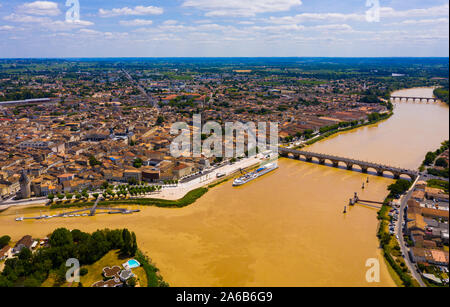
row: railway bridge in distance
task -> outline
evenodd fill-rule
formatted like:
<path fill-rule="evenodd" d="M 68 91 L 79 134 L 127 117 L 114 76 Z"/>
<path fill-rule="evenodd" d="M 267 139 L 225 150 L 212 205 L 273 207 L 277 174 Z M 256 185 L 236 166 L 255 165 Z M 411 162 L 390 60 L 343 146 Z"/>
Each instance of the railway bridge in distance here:
<path fill-rule="evenodd" d="M 415 101 L 419 100 L 419 102 L 425 101 L 428 102 L 437 102 L 440 100 L 436 98 L 424 97 L 416 97 L 398 96 L 391 96 L 391 99 L 394 101 L 398 100 L 401 101 L 405 100 L 406 101 L 411 100 Z"/>
<path fill-rule="evenodd" d="M 399 179 L 401 175 L 407 176 L 414 181 L 419 174 L 417 171 L 411 170 L 390 166 L 370 162 L 324 154 L 279 147 L 279 155 L 283 157 L 289 158 L 300 159 L 302 156 L 306 161 L 311 162 L 314 160 L 318 161 L 318 163 L 324 165 L 329 160 L 334 167 L 338 167 L 340 163 L 344 163 L 348 170 L 353 170 L 355 166 L 359 166 L 363 173 L 368 173 L 369 169 L 375 170 L 378 176 L 382 176 L 386 173 L 391 173 L 395 179 Z"/>

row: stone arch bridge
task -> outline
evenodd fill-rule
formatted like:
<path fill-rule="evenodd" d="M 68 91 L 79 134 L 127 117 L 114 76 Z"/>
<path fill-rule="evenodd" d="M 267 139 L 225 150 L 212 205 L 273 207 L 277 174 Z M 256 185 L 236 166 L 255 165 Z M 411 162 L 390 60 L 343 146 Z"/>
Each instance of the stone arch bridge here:
<path fill-rule="evenodd" d="M 391 96 L 391 99 L 394 101 L 399 100 L 401 101 L 405 100 L 406 101 L 411 100 L 415 101 L 419 100 L 419 102 L 425 101 L 428 102 L 436 102 L 440 99 L 435 98 L 425 97 L 415 97 L 397 96 Z"/>
<path fill-rule="evenodd" d="M 372 169 L 376 171 L 377 175 L 383 176 L 385 172 L 390 173 L 394 176 L 395 179 L 399 179 L 401 175 L 411 177 L 411 180 L 415 180 L 418 175 L 417 171 L 399 168 L 370 162 L 347 158 L 340 157 L 326 154 L 316 153 L 280 147 L 279 149 L 279 153 L 281 157 L 300 159 L 302 156 L 306 161 L 311 162 L 315 159 L 321 164 L 325 164 L 329 160 L 334 167 L 338 167 L 340 163 L 344 163 L 348 170 L 353 170 L 353 166 L 359 166 L 363 173 L 368 173 L 369 169 Z"/>

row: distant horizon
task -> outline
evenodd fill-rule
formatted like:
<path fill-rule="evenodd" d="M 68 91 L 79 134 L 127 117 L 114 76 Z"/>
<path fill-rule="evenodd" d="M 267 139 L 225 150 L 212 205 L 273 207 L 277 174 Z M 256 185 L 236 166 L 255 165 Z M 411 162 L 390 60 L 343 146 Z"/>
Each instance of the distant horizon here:
<path fill-rule="evenodd" d="M 46 59 L 50 60 L 55 59 L 241 59 L 268 59 L 272 58 L 277 59 L 429 59 L 449 59 L 449 56 L 382 56 L 378 57 L 374 56 L 232 56 L 228 57 L 222 56 L 172 56 L 168 57 L 158 56 L 123 56 L 119 57 L 107 56 L 92 56 L 90 57 L 16 57 L 18 58 L 10 57 L 0 57 L 0 60 L 15 60 L 28 59 L 32 60 L 34 59 L 39 60 Z"/>
<path fill-rule="evenodd" d="M 241 58 L 307 57 L 376 58 L 405 57 L 414 58 L 449 57 L 449 0 L 347 0 L 343 1 L 329 0 L 243 0 L 235 1 L 213 0 L 150 0 L 146 2 L 131 0 L 90 1 L 72 0 L 72 7 L 66 6 L 65 0 L 13 0 L 0 3 L 0 58 L 45 58 L 49 59 L 72 58 Z"/>

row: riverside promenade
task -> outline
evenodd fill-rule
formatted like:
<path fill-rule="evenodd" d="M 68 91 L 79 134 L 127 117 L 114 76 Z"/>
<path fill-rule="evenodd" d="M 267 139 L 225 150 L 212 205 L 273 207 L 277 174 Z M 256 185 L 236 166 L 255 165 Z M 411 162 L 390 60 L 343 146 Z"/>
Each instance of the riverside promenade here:
<path fill-rule="evenodd" d="M 228 177 L 234 174 L 240 173 L 240 170 L 256 166 L 264 160 L 257 156 L 243 159 L 232 164 L 225 165 L 219 168 L 215 169 L 211 172 L 200 177 L 173 187 L 164 187 L 161 192 L 157 194 L 144 197 L 145 198 L 156 198 L 170 200 L 177 200 L 182 198 L 188 193 L 193 190 L 209 185 Z M 217 174 L 225 174 L 225 178 L 217 178 Z"/>

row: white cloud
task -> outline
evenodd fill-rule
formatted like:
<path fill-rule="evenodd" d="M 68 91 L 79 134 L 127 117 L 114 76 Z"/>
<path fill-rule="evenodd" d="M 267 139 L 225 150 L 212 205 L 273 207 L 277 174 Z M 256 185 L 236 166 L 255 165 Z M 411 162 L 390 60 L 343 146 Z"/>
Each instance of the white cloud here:
<path fill-rule="evenodd" d="M 80 20 L 81 21 L 54 21 L 47 23 L 45 23 L 41 24 L 41 26 L 50 30 L 55 31 L 67 31 L 71 30 L 78 29 L 94 25 L 94 23 L 93 22 Z"/>
<path fill-rule="evenodd" d="M 53 20 L 47 17 L 43 17 L 24 15 L 19 15 L 14 13 L 4 17 L 3 19 L 8 21 L 13 22 L 25 24 L 32 24 L 33 29 L 46 29 L 54 31 L 62 31 L 74 29 L 77 29 L 94 25 L 93 22 L 81 20 L 77 21 Z"/>
<path fill-rule="evenodd" d="M 254 16 L 259 13 L 278 12 L 287 11 L 293 7 L 303 4 L 301 0 L 225 0 L 185 0 L 183 4 L 184 7 L 191 7 L 206 11 L 206 16 L 232 16 L 245 17 Z"/>
<path fill-rule="evenodd" d="M 175 25 L 179 22 L 176 20 L 167 20 L 162 23 L 165 25 Z"/>
<path fill-rule="evenodd" d="M 444 4 L 446 5 L 432 7 L 423 9 L 414 9 L 402 11 L 397 11 L 390 7 L 382 7 L 380 10 L 380 14 L 381 18 L 401 18 L 424 17 L 428 17 L 449 16 L 449 4 Z"/>
<path fill-rule="evenodd" d="M 103 34 L 102 33 L 102 32 L 96 30 L 88 29 L 80 29 L 79 32 L 80 33 L 91 35 Z"/>
<path fill-rule="evenodd" d="M 94 23 L 90 21 L 82 20 L 78 20 L 70 21 L 72 20 L 68 20 L 66 21 L 65 22 L 65 23 L 73 25 L 84 26 L 90 26 L 94 25 Z"/>
<path fill-rule="evenodd" d="M 29 3 L 25 3 L 21 5 L 17 8 L 17 12 L 20 14 L 41 15 L 42 16 L 56 16 L 61 14 L 61 12 L 58 7 L 58 4 L 54 2 L 48 1 L 36 1 Z"/>
<path fill-rule="evenodd" d="M 331 24 L 327 25 L 320 25 L 312 27 L 310 27 L 311 29 L 325 31 L 341 31 L 346 32 L 354 30 L 352 28 L 352 27 L 347 24 Z"/>
<path fill-rule="evenodd" d="M 243 25 L 252 25 L 256 23 L 252 21 L 251 21 L 239 21 L 238 24 Z"/>
<path fill-rule="evenodd" d="M 15 29 L 15 27 L 7 25 L 2 25 L 4 26 L 0 26 L 0 31 L 10 31 L 14 29 Z"/>
<path fill-rule="evenodd" d="M 276 24 L 293 24 L 305 22 L 324 21 L 330 22 L 343 21 L 364 21 L 366 17 L 360 14 L 353 14 L 331 13 L 304 13 L 293 16 L 277 17 L 269 17 L 268 22 Z"/>
<path fill-rule="evenodd" d="M 163 8 L 151 6 L 143 7 L 145 6 L 137 6 L 133 8 L 126 7 L 122 8 L 114 8 L 110 10 L 108 10 L 100 8 L 99 11 L 99 15 L 102 17 L 126 16 L 139 15 L 158 15 L 163 14 L 164 11 Z"/>
<path fill-rule="evenodd" d="M 433 25 L 449 23 L 449 19 L 447 18 L 438 18 L 434 19 L 422 19 L 418 20 L 410 19 L 399 22 L 389 24 L 390 26 L 397 25 L 395 26 L 402 25 Z"/>
<path fill-rule="evenodd" d="M 24 15 L 21 15 L 13 13 L 9 15 L 4 17 L 3 19 L 9 21 L 23 23 L 38 23 L 51 22 L 51 19 L 50 19 L 46 17 L 40 17 Z"/>
<path fill-rule="evenodd" d="M 304 13 L 293 16 L 275 17 L 271 17 L 266 21 L 275 24 L 294 24 L 306 22 L 336 22 L 359 21 L 366 21 L 366 15 L 364 14 L 351 13 L 347 14 L 341 13 Z M 424 9 L 414 9 L 402 11 L 398 11 L 390 7 L 384 7 L 380 8 L 380 16 L 382 19 L 391 18 L 402 18 L 425 17 L 431 17 L 448 16 L 449 8 L 449 4 L 432 7 Z"/>
<path fill-rule="evenodd" d="M 121 25 L 128 26 L 139 26 L 152 25 L 153 23 L 153 21 L 151 20 L 137 19 L 133 19 L 135 20 L 122 20 L 119 22 Z"/>

